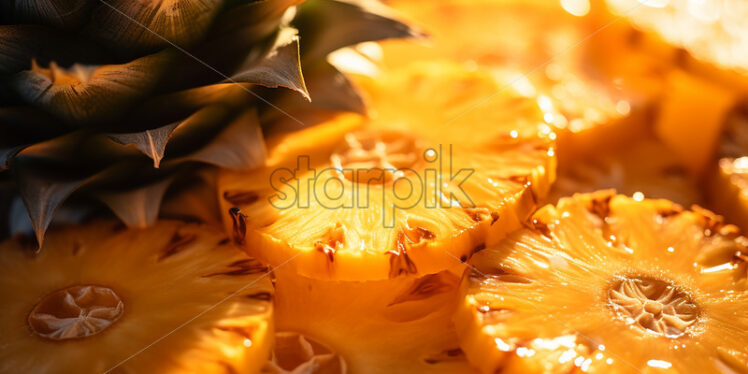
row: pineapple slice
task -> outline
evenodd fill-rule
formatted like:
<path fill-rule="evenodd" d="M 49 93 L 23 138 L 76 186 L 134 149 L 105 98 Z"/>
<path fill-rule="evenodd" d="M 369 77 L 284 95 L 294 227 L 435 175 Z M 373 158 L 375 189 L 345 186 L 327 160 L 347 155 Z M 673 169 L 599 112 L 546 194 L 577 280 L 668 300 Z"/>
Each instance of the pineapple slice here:
<path fill-rule="evenodd" d="M 379 281 L 351 282 L 316 280 L 294 274 L 285 267 L 276 268 L 276 323 L 278 331 L 288 331 L 290 347 L 282 347 L 285 358 L 272 367 L 283 367 L 288 370 L 302 366 L 335 366 L 329 373 L 392 374 L 433 374 L 474 373 L 459 347 L 452 319 L 456 305 L 459 277 L 456 273 L 447 271 L 420 277 L 403 277 Z M 280 344 L 279 340 L 275 349 L 277 358 Z M 318 369 L 315 373 L 328 373 Z M 312 341 L 308 346 L 304 340 Z M 268 371 L 272 373 L 288 371 Z"/>
<path fill-rule="evenodd" d="M 473 271 L 467 271 L 462 282 L 462 301 L 457 312 L 456 323 L 463 349 L 471 362 L 487 374 L 502 368 L 508 372 L 537 373 L 581 372 L 598 373 L 674 372 L 679 373 L 743 373 L 748 371 L 748 328 L 747 239 L 739 235 L 736 227 L 723 224 L 721 217 L 698 207 L 688 211 L 667 200 L 630 199 L 607 190 L 563 199 L 555 206 L 547 206 L 536 212 L 526 228 L 514 233 L 499 245 L 477 253 L 472 259 Z"/>
<path fill-rule="evenodd" d="M 41 251 L 35 254 L 28 246 L 28 241 L 13 239 L 0 244 L 0 328 L 1 332 L 0 372 L 131 373 L 256 373 L 265 362 L 272 343 L 272 283 L 265 275 L 266 267 L 237 250 L 223 234 L 201 226 L 173 221 L 163 221 L 148 229 L 126 229 L 118 223 L 104 222 L 51 231 Z"/>
<path fill-rule="evenodd" d="M 470 72 L 455 64 L 434 62 L 414 65 L 369 79 L 361 76 L 359 80 L 371 97 L 372 116 L 369 120 L 357 115 L 343 115 L 314 127 L 268 140 L 268 166 L 252 172 L 223 171 L 219 178 L 219 190 L 225 224 L 234 234 L 234 239 L 255 256 L 274 267 L 282 264 L 300 274 L 315 279 L 359 281 L 388 279 L 403 275 L 426 275 L 453 267 L 457 259 L 466 260 L 476 248 L 497 240 L 520 224 L 547 193 L 555 172 L 554 135 L 543 121 L 537 103 L 496 85 L 490 76 L 480 72 Z"/>
<path fill-rule="evenodd" d="M 685 206 L 702 203 L 702 198 L 697 182 L 680 163 L 679 159 L 670 152 L 666 146 L 655 140 L 645 139 L 631 144 L 622 144 L 601 155 L 589 155 L 574 163 L 560 163 L 558 171 L 558 177 L 549 194 L 549 202 L 556 203 L 558 199 L 582 192 L 593 192 L 598 190 L 612 188 L 625 195 L 642 194 L 649 198 L 664 198 Z"/>
<path fill-rule="evenodd" d="M 489 69 L 499 76 L 506 76 L 527 95 L 536 97 L 543 107 L 545 120 L 558 134 L 559 163 L 576 160 L 580 154 L 591 151 L 600 152 L 623 141 L 633 140 L 646 131 L 651 108 L 662 93 L 664 73 L 669 70 L 675 56 L 654 56 L 631 26 L 616 21 L 601 2 L 568 1 L 482 0 L 449 0 L 441 1 L 419 0 L 394 0 L 390 5 L 409 16 L 429 33 L 428 44 L 412 40 L 394 40 L 382 42 L 382 64 L 385 68 L 399 65 L 406 61 L 434 58 L 446 58 Z M 492 32 L 498 25 L 507 32 Z"/>

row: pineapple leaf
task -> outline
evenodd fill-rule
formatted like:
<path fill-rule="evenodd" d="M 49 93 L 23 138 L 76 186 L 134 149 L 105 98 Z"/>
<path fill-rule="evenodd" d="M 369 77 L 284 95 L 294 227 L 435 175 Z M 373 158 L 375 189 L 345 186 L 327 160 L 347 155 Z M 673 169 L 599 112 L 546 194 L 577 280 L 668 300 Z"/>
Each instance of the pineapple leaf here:
<path fill-rule="evenodd" d="M 75 63 L 88 64 L 95 64 L 107 60 L 106 54 L 102 53 L 99 47 L 92 43 L 83 41 L 63 31 L 40 25 L 0 25 L 0 74 L 12 74 L 30 68 L 32 59 L 36 59 L 37 63 L 46 65 L 54 61 L 63 66 L 68 66 Z"/>
<path fill-rule="evenodd" d="M 0 147 L 0 172 L 7 170 L 9 166 L 10 161 L 14 158 L 16 154 L 22 150 L 25 146 L 20 145 L 18 146 L 4 147 Z"/>
<path fill-rule="evenodd" d="M 0 151 L 0 171 L 7 169 L 15 155 L 27 147 L 36 143 L 50 139 L 64 134 L 67 129 L 60 125 L 53 119 L 30 107 L 6 107 L 0 109 Z"/>
<path fill-rule="evenodd" d="M 169 47 L 171 43 L 186 48 L 202 40 L 210 27 L 223 4 L 225 0 L 186 0 L 158 1 L 109 0 L 101 4 L 92 12 L 91 21 L 87 28 L 91 36 L 120 53 L 128 55 L 134 55 L 157 51 L 162 48 Z"/>
<path fill-rule="evenodd" d="M 386 8 L 377 2 L 360 0 L 309 0 L 299 6 L 299 13 L 292 23 L 297 28 L 302 36 L 301 49 L 305 61 L 315 61 L 324 59 L 329 53 L 344 47 L 368 41 L 374 41 L 392 38 L 404 38 L 422 36 L 419 32 L 402 22 L 395 19 Z"/>
<path fill-rule="evenodd" d="M 366 115 L 366 106 L 358 90 L 346 76 L 332 65 L 325 61 L 321 61 L 305 67 L 306 77 L 310 94 L 314 98 L 312 102 L 307 102 L 295 95 L 286 92 L 278 93 L 274 98 L 274 104 L 287 113 L 297 113 L 304 110 L 348 111 Z M 261 117 L 263 121 L 275 123 L 278 118 L 284 114 L 274 109 L 268 109 L 263 112 Z M 293 128 L 298 129 L 295 124 L 289 123 Z M 305 125 L 312 125 L 311 122 Z"/>
<path fill-rule="evenodd" d="M 134 133 L 114 134 L 108 134 L 107 136 L 114 141 L 125 146 L 132 145 L 144 154 L 152 159 L 154 167 L 158 168 L 162 159 L 163 159 L 166 146 L 174 131 L 180 123 L 176 122 L 161 127 Z"/>
<path fill-rule="evenodd" d="M 235 33 L 238 31 L 245 35 L 251 35 L 256 42 L 276 32 L 283 19 L 283 15 L 287 12 L 289 8 L 304 2 L 306 0 L 256 0 L 251 2 L 241 1 L 240 5 L 235 6 L 220 16 L 211 30 L 210 39 L 223 35 Z"/>
<path fill-rule="evenodd" d="M 325 61 L 321 61 L 305 69 L 309 72 L 310 80 L 310 93 L 314 94 L 315 99 L 312 105 L 317 108 L 339 111 L 348 111 L 362 114 L 366 114 L 366 106 L 358 90 L 345 75 L 332 65 Z"/>
<path fill-rule="evenodd" d="M 52 62 L 48 68 L 43 68 L 32 62 L 32 68 L 17 74 L 12 78 L 10 84 L 25 101 L 73 124 L 87 124 L 112 118 L 123 111 L 153 90 L 171 58 L 172 54 L 167 51 L 138 59 L 126 64 L 114 65 L 85 66 L 76 64 L 68 69 L 62 68 Z"/>
<path fill-rule="evenodd" d="M 76 27 L 80 25 L 85 21 L 92 6 L 97 1 L 93 0 L 6 0 L 0 3 L 0 22 L 4 23 L 43 24 L 61 28 L 67 28 Z"/>
<path fill-rule="evenodd" d="M 110 191 L 98 194 L 98 198 L 110 208 L 115 214 L 121 220 L 129 227 L 146 227 L 154 223 L 158 214 L 164 194 L 173 180 L 173 177 L 168 177 L 163 180 L 133 189 L 114 192 Z"/>
<path fill-rule="evenodd" d="M 14 162 L 18 164 L 27 164 L 14 168 L 16 182 L 33 227 L 39 248 L 42 246 L 45 233 L 51 222 L 56 210 L 72 193 L 87 181 L 87 177 L 73 177 L 62 179 L 51 178 L 46 168 L 38 168 L 34 164 L 35 160 L 24 157 L 18 157 Z"/>
<path fill-rule="evenodd" d="M 244 112 L 236 118 L 205 147 L 192 154 L 187 156 L 182 159 L 202 162 L 224 168 L 240 170 L 253 168 L 263 165 L 265 160 L 265 145 L 262 132 L 256 111 L 252 109 Z"/>
<path fill-rule="evenodd" d="M 302 73 L 300 59 L 298 30 L 291 28 L 284 28 L 279 33 L 273 46 L 265 56 L 258 61 L 251 60 L 247 62 L 232 76 L 230 81 L 252 83 L 272 88 L 283 87 L 288 88 L 299 93 L 309 100 L 309 96 Z"/>

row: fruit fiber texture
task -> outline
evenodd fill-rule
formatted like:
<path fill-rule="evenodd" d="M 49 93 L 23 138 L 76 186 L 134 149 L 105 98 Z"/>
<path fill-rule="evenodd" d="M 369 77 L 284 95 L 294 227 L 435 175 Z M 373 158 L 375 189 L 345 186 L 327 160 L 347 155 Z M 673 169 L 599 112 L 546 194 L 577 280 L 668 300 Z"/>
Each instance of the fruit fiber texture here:
<path fill-rule="evenodd" d="M 274 291 L 265 266 L 241 252 L 220 232 L 203 226 L 172 221 L 163 221 L 148 229 L 126 229 L 116 222 L 101 222 L 51 231 L 42 251 L 35 254 L 27 241 L 12 239 L 0 244 L 0 330 L 4 331 L 0 339 L 0 373 L 99 373 L 112 369 L 111 373 L 192 373 L 225 372 L 257 373 L 269 355 L 273 340 L 272 300 Z"/>
<path fill-rule="evenodd" d="M 425 275 L 448 269 L 488 241 L 496 241 L 519 224 L 546 194 L 554 177 L 555 157 L 551 130 L 538 121 L 541 115 L 537 103 L 498 86 L 484 73 L 466 71 L 456 64 L 433 62 L 414 65 L 359 82 L 370 94 L 371 118 L 354 115 L 340 116 L 314 127 L 269 140 L 267 167 L 249 173 L 223 172 L 219 178 L 219 190 L 224 223 L 235 239 L 252 254 L 274 266 L 290 261 L 283 266 L 309 278 L 356 281 L 388 279 L 404 275 Z M 485 105 L 472 107 L 476 101 L 493 94 Z"/>
<path fill-rule="evenodd" d="M 741 372 L 748 370 L 747 331 L 748 313 L 744 307 L 748 301 L 746 241 L 734 226 L 724 224 L 719 216 L 697 207 L 688 211 L 666 200 L 637 200 L 606 191 L 560 199 L 557 206 L 547 206 L 535 213 L 527 228 L 514 233 L 497 246 L 478 253 L 471 259 L 475 270 L 464 275 L 456 322 L 463 349 L 471 363 L 487 374 L 500 370 L 528 373 L 559 372 L 625 373 L 645 372 L 708 373 Z"/>
<path fill-rule="evenodd" d="M 456 304 L 459 276 L 453 272 L 446 271 L 421 277 L 399 277 L 395 279 L 361 282 L 349 282 L 316 280 L 304 277 L 279 269 L 276 285 L 276 322 L 278 331 L 291 331 L 302 334 L 327 346 L 328 350 L 344 361 L 347 371 L 330 371 L 329 374 L 340 373 L 403 373 L 462 373 L 467 374 L 475 372 L 468 363 L 459 347 L 452 319 Z M 455 270 L 463 270 L 463 265 L 458 263 Z M 326 370 L 312 373 L 328 373 Z"/>
<path fill-rule="evenodd" d="M 652 42 L 624 22 L 618 22 L 602 2 L 593 1 L 589 10 L 583 14 L 574 15 L 557 1 L 498 1 L 494 0 L 414 1 L 392 1 L 391 6 L 405 14 L 412 24 L 423 29 L 431 37 L 425 41 L 418 39 L 385 41 L 381 43 L 383 49 L 382 66 L 395 67 L 408 61 L 445 58 L 463 63 L 469 67 L 486 69 L 501 81 L 502 86 L 514 86 L 523 94 L 538 100 L 544 112 L 544 121 L 557 132 L 559 163 L 579 161 L 579 156 L 595 151 L 604 152 L 608 147 L 637 138 L 645 132 L 655 103 L 662 96 L 664 76 L 671 68 L 676 55 L 671 49 L 657 49 L 655 54 L 647 45 Z M 498 25 L 508 32 L 491 32 Z"/>

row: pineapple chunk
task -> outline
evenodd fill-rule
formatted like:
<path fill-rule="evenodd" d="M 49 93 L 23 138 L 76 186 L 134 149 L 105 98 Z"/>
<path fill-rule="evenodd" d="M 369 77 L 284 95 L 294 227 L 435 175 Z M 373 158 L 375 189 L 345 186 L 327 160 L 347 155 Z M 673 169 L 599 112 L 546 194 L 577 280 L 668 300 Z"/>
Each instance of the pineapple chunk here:
<path fill-rule="evenodd" d="M 696 176 L 702 175 L 713 158 L 717 147 L 717 143 L 729 111 L 734 104 L 735 98 L 733 92 L 723 87 L 679 70 L 674 70 L 668 76 L 668 88 L 655 124 L 656 133 L 675 153 L 681 160 L 683 166 Z"/>
<path fill-rule="evenodd" d="M 106 372 L 121 373 L 257 373 L 265 362 L 272 344 L 272 285 L 266 274 L 267 268 L 237 250 L 222 233 L 202 226 L 172 221 L 163 221 L 148 229 L 127 229 L 114 222 L 103 222 L 51 231 L 41 251 L 35 254 L 20 237 L 0 244 L 0 332 L 0 373 L 97 373 Z"/>
<path fill-rule="evenodd" d="M 272 266 L 282 264 L 302 275 L 317 279 L 359 281 L 387 279 L 405 275 L 426 275 L 450 268 L 459 259 L 466 260 L 476 247 L 498 240 L 528 216 L 548 191 L 555 172 L 555 154 L 551 129 L 541 123 L 542 117 L 536 102 L 499 88 L 491 77 L 481 72 L 469 72 L 454 64 L 435 62 L 414 65 L 369 79 L 359 79 L 372 100 L 372 119 L 354 115 L 343 115 L 312 128 L 268 141 L 268 167 L 250 172 L 222 172 L 218 183 L 224 223 L 234 234 L 234 239 L 251 253 Z"/>
<path fill-rule="evenodd" d="M 485 373 L 493 373 L 501 368 L 511 372 L 534 373 L 576 372 L 601 373 L 671 372 L 688 373 L 740 373 L 748 371 L 748 328 L 747 239 L 739 235 L 736 227 L 724 224 L 719 216 L 696 206 L 690 211 L 665 200 L 631 199 L 608 190 L 561 199 L 556 206 L 547 206 L 538 211 L 522 230 L 514 233 L 497 246 L 482 251 L 473 256 L 471 269 L 463 278 L 456 323 L 462 347 L 470 361 Z"/>

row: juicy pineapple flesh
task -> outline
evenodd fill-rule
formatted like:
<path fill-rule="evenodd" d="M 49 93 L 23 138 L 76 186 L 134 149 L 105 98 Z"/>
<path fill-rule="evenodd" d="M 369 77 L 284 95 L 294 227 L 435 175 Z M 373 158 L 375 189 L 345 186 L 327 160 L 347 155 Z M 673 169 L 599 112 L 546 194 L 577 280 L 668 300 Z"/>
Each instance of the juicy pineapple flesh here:
<path fill-rule="evenodd" d="M 3 301 L 0 311 L 0 328 L 1 332 L 0 372 L 33 373 L 101 373 L 109 370 L 113 373 L 195 373 L 258 372 L 269 354 L 272 341 L 272 284 L 265 275 L 266 267 L 243 254 L 222 233 L 202 226 L 165 220 L 148 229 L 128 230 L 116 223 L 99 223 L 57 230 L 50 233 L 42 250 L 35 254 L 23 240 L 10 240 L 0 245 L 0 296 Z"/>
<path fill-rule="evenodd" d="M 615 21 L 602 2 L 591 2 L 588 14 L 572 15 L 563 7 L 573 3 L 543 0 L 533 1 L 459 0 L 442 1 L 422 0 L 393 0 L 390 5 L 405 14 L 430 34 L 429 43 L 420 43 L 410 40 L 391 40 L 383 43 L 383 65 L 394 66 L 413 60 L 446 58 L 491 69 L 494 74 L 506 76 L 510 82 L 528 96 L 535 96 L 542 105 L 545 122 L 557 132 L 559 159 L 576 158 L 589 151 L 600 152 L 625 140 L 631 140 L 647 130 L 648 110 L 661 94 L 664 73 L 672 67 L 672 57 L 664 53 L 656 56 L 650 50 L 644 50 L 645 38 L 628 24 Z M 512 32 L 485 32 L 498 26 Z M 587 38 L 594 32 L 595 38 Z"/>
<path fill-rule="evenodd" d="M 223 172 L 219 184 L 224 222 L 234 233 L 235 239 L 259 258 L 274 266 L 290 261 L 286 266 L 306 277 L 355 281 L 386 279 L 404 275 L 424 275 L 447 269 L 459 259 L 467 259 L 474 249 L 512 229 L 535 208 L 538 199 L 547 193 L 556 168 L 551 129 L 541 124 L 542 116 L 536 102 L 502 89 L 488 76 L 446 63 L 418 64 L 371 79 L 359 79 L 371 96 L 372 116 L 368 119 L 355 115 L 344 115 L 308 129 L 269 140 L 268 167 L 249 173 Z M 490 95 L 490 100 L 479 106 L 473 106 Z"/>
<path fill-rule="evenodd" d="M 602 154 L 589 155 L 579 162 L 559 162 L 558 176 L 549 195 L 549 202 L 556 203 L 558 199 L 578 193 L 587 193 L 605 189 L 616 189 L 618 193 L 630 196 L 640 193 L 649 198 L 667 199 L 684 206 L 702 203 L 701 192 L 696 181 L 681 164 L 680 160 L 663 144 L 656 140 L 648 139 L 630 143 L 624 143 Z"/>
<path fill-rule="evenodd" d="M 405 276 L 387 280 L 359 282 L 318 280 L 296 275 L 283 266 L 274 271 L 276 278 L 275 320 L 278 331 L 292 332 L 289 347 L 279 347 L 284 341 L 277 340 L 275 351 L 279 366 L 289 370 L 300 367 L 317 367 L 310 373 L 403 374 L 448 374 L 473 372 L 459 346 L 452 319 L 456 305 L 459 277 L 456 271 L 446 271 L 421 277 Z M 345 363 L 345 370 L 337 372 L 340 360 Z M 297 358 L 291 359 L 279 357 L 279 353 Z M 303 340 L 299 341 L 298 336 L 310 342 L 307 349 Z M 329 366 L 336 369 L 332 371 L 320 370 Z M 457 268 L 461 269 L 462 265 L 456 262 Z"/>
<path fill-rule="evenodd" d="M 743 373 L 748 371 L 748 310 L 746 238 L 739 236 L 736 226 L 724 225 L 720 217 L 698 207 L 688 210 L 665 200 L 633 199 L 608 191 L 563 198 L 556 206 L 547 206 L 538 211 L 524 229 L 514 233 L 498 245 L 476 254 L 472 260 L 473 269 L 464 275 L 456 323 L 462 346 L 469 360 L 487 374 L 503 368 L 507 372 L 547 373 L 572 372 L 612 373 L 656 372 L 685 373 Z"/>

